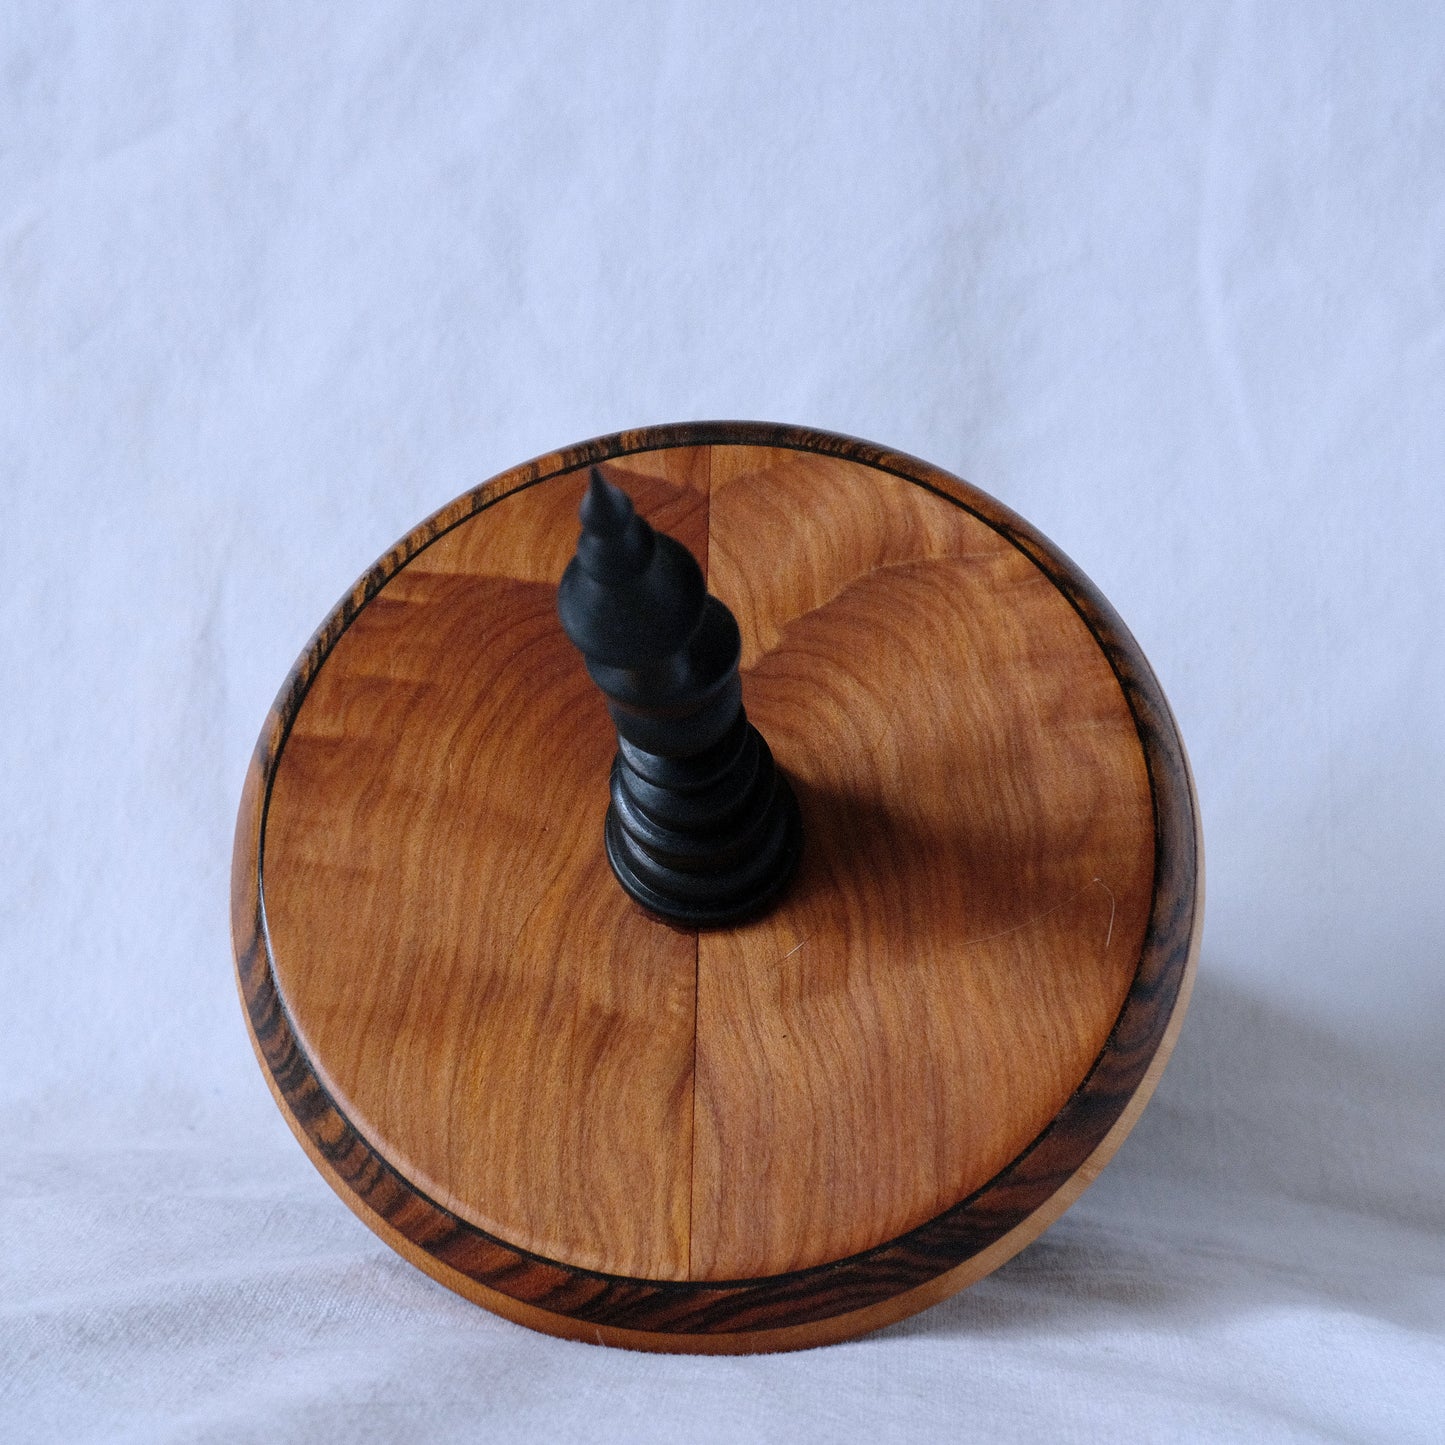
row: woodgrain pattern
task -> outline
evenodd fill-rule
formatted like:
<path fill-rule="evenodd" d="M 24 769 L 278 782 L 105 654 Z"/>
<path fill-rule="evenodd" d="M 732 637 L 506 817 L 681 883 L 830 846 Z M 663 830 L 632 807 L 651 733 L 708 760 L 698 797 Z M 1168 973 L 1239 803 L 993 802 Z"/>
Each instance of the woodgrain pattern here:
<path fill-rule="evenodd" d="M 232 897 L 238 975 L 259 1056 L 292 1127 L 344 1199 L 404 1254 L 460 1292 L 537 1328 L 637 1347 L 708 1350 L 790 1348 L 845 1337 L 923 1307 L 989 1270 L 1045 1227 L 1092 1178 L 1142 1108 L 1181 1019 L 1201 921 L 1202 859 L 1188 767 L 1169 710 L 1133 640 L 1077 570 L 1005 508 L 934 468 L 842 437 L 722 422 L 609 437 L 509 472 L 425 522 L 364 577 L 318 633 L 277 701 L 257 749 L 238 823 Z M 606 461 L 648 517 L 690 545 L 743 626 L 746 704 L 798 784 L 809 833 L 802 876 L 782 910 L 747 928 L 692 937 L 639 915 L 608 875 L 599 847 L 611 729 L 548 609 L 572 542 L 585 465 Z"/>
<path fill-rule="evenodd" d="M 711 513 L 712 585 L 726 601 L 736 596 L 750 664 L 746 704 L 800 794 L 808 845 L 801 875 L 782 905 L 754 924 L 700 937 L 697 1100 L 691 1249 L 693 1277 L 729 1279 L 784 1273 L 858 1253 L 914 1228 L 984 1184 L 1033 1140 L 1063 1105 L 1102 1048 L 1134 973 L 1151 895 L 1154 845 L 1148 779 L 1132 718 L 1110 667 L 1076 612 L 1028 559 L 978 519 L 905 482 L 850 462 L 757 448 L 714 451 Z M 753 539 L 760 529 L 771 541 L 769 567 L 757 567 Z"/>
<path fill-rule="evenodd" d="M 277 980 L 306 1054 L 366 1137 L 387 1140 L 389 1161 L 457 1216 L 529 1250 L 587 1268 L 663 1279 L 688 1277 L 696 941 L 644 916 L 616 886 L 599 845 L 614 738 L 603 700 L 556 623 L 555 580 L 575 540 L 580 474 L 515 498 L 505 528 L 475 520 L 451 531 L 395 577 L 339 640 L 297 717 L 275 774 L 266 830 L 267 905 Z M 665 467 L 619 474 L 646 509 L 705 556 L 706 470 L 696 485 L 695 453 L 657 453 Z"/>

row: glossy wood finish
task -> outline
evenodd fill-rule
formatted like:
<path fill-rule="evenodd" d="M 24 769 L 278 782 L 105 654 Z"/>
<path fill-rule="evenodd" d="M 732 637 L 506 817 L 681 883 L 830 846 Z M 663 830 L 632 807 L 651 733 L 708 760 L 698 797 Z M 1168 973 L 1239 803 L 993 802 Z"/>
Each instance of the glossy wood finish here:
<path fill-rule="evenodd" d="M 1077 570 L 1003 507 L 933 468 L 841 437 L 741 424 L 702 424 L 606 438 L 504 475 L 423 524 L 368 574 L 322 628 L 279 698 L 257 750 L 238 824 L 233 891 L 238 974 L 260 1057 L 297 1134 L 343 1197 L 402 1252 L 460 1292 L 537 1328 L 637 1347 L 708 1350 L 787 1348 L 841 1338 L 918 1309 L 992 1268 L 1045 1226 L 1092 1177 L 1143 1106 L 1182 1015 L 1201 918 L 1202 859 L 1187 763 L 1166 703 L 1133 640 Z M 801 874 L 779 910 L 743 928 L 688 935 L 646 919 L 612 881 L 599 842 L 612 740 L 604 708 L 551 612 L 589 462 L 603 460 L 651 522 L 689 544 L 743 629 L 746 706 L 797 785 L 808 836 Z"/>
<path fill-rule="evenodd" d="M 590 1269 L 657 1278 L 688 1277 L 696 940 L 645 917 L 616 885 L 600 845 L 614 735 L 603 701 L 556 622 L 555 580 L 570 553 L 585 473 L 573 473 L 455 527 L 395 577 L 338 641 L 295 720 L 274 777 L 265 840 L 266 900 L 277 982 L 308 1058 L 365 1137 L 387 1141 L 387 1159 L 442 1206 L 525 1249 Z M 689 485 L 690 454 L 659 453 L 666 478 L 619 470 L 641 505 L 697 551 L 706 547 L 707 493 Z"/>
<path fill-rule="evenodd" d="M 801 876 L 782 906 L 752 926 L 701 936 L 692 1264 L 694 1277 L 730 1279 L 799 1270 L 863 1251 L 916 1227 L 987 1182 L 1035 1138 L 1066 1101 L 1103 1047 L 1134 973 L 1151 895 L 1154 845 L 1148 779 L 1132 718 L 1108 663 L 1076 612 L 1025 555 L 972 515 L 905 481 L 844 462 L 779 449 L 727 448 L 713 453 L 711 579 L 721 596 L 739 598 L 749 666 L 748 708 L 798 789 L 809 840 Z M 777 540 L 766 569 L 755 565 L 757 531 Z"/>

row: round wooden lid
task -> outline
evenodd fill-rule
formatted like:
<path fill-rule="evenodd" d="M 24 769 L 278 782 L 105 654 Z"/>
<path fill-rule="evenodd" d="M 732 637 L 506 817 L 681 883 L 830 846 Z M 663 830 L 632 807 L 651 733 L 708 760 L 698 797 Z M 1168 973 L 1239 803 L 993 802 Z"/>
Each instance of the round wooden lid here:
<path fill-rule="evenodd" d="M 258 1054 L 283 1111 L 323 1174 L 369 1226 L 441 1282 L 514 1320 L 559 1334 L 634 1347 L 712 1352 L 791 1348 L 844 1338 L 910 1314 L 984 1275 L 1057 1218 L 1119 1145 L 1151 1092 L 1183 1016 L 1202 921 L 1202 865 L 1195 799 L 1180 736 L 1146 660 L 1107 604 L 1058 549 L 988 496 L 926 464 L 847 438 L 777 426 L 730 423 L 666 427 L 608 437 L 523 466 L 462 497 L 397 543 L 325 621 L 280 693 L 258 745 L 240 810 L 233 874 L 233 930 L 240 986 Z M 676 930 L 640 912 L 611 876 L 601 843 L 614 736 L 602 699 L 556 620 L 556 584 L 577 540 L 577 508 L 593 462 L 629 492 L 642 516 L 689 546 L 742 629 L 745 706 L 793 783 L 805 821 L 804 862 L 782 903 L 755 923 L 700 933 Z"/>

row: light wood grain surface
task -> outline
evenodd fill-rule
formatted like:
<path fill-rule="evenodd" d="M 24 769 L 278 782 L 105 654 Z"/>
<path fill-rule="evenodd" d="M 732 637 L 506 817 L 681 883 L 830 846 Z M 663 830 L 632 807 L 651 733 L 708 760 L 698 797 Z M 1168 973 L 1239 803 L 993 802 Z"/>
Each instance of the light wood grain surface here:
<path fill-rule="evenodd" d="M 554 585 L 575 544 L 584 473 L 520 494 L 447 534 L 395 579 L 342 636 L 294 723 L 273 787 L 265 841 L 268 912 L 278 980 L 301 1038 L 332 1093 L 409 1179 L 458 1215 L 529 1250 L 589 1269 L 661 1279 L 688 1277 L 696 940 L 645 917 L 615 883 L 600 846 L 614 740 L 603 700 L 556 622 Z M 689 452 L 657 453 L 661 466 L 616 471 L 645 511 L 699 553 L 706 553 L 707 499 Z"/>
<path fill-rule="evenodd" d="M 976 518 L 913 485 L 846 461 L 750 447 L 714 452 L 710 538 L 712 588 L 736 609 L 745 640 L 747 706 L 800 795 L 808 844 L 800 876 L 780 907 L 755 924 L 701 936 L 691 1258 L 694 1277 L 728 1279 L 801 1269 L 859 1252 L 916 1226 L 983 1185 L 1043 1129 L 1089 1070 L 1118 1014 L 1137 960 L 1151 894 L 1154 842 L 1148 779 L 1133 720 L 1110 667 L 1076 612 L 1029 560 Z M 757 536 L 767 538 L 768 566 L 758 566 Z"/>
<path fill-rule="evenodd" d="M 645 1347 L 756 1350 L 836 1339 L 925 1305 L 1013 1252 L 1084 1186 L 1141 1108 L 1177 1028 L 1199 931 L 1197 814 L 1174 722 L 1132 640 L 1068 563 L 996 503 L 921 464 L 826 435 L 718 423 L 607 439 L 511 473 L 425 524 L 368 574 L 318 634 L 267 722 L 241 811 L 234 882 L 238 971 L 259 1053 L 288 1118 L 343 1197 L 418 1264 L 468 1295 L 544 1329 Z M 611 877 L 600 845 L 613 736 L 602 701 L 556 623 L 554 589 L 575 542 L 588 461 L 601 459 L 651 522 L 689 545 L 742 628 L 745 704 L 797 788 L 806 830 L 801 873 L 776 911 L 738 928 L 686 934 L 642 915 Z"/>

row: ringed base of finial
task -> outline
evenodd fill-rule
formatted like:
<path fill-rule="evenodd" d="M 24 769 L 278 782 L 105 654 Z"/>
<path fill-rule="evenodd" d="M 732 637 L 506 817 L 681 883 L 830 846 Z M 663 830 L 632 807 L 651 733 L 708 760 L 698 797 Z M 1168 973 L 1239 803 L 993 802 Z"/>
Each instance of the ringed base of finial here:
<path fill-rule="evenodd" d="M 761 915 L 779 900 L 796 873 L 802 850 L 802 816 L 793 790 L 782 773 L 776 771 L 768 837 L 763 848 L 744 865 L 728 872 L 699 873 L 672 867 L 643 852 L 625 830 L 615 804 L 609 806 L 604 833 L 606 853 L 612 871 L 625 892 L 648 913 L 669 924 L 686 929 L 706 929 L 730 926 Z"/>

